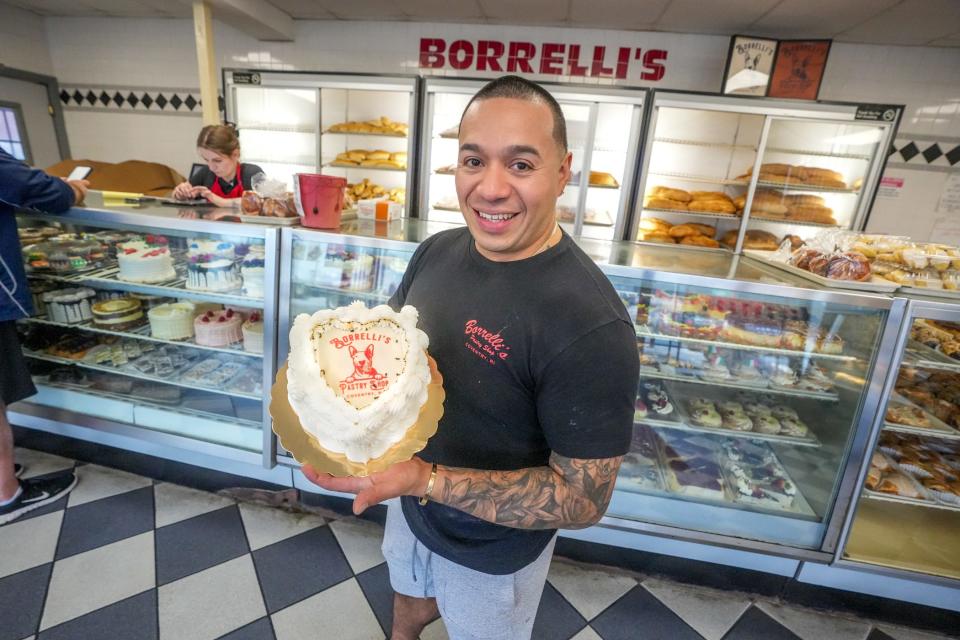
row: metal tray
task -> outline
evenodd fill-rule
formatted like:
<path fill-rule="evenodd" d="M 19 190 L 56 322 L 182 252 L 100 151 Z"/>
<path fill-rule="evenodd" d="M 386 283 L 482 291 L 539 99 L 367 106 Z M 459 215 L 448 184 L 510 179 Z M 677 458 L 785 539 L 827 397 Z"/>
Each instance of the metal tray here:
<path fill-rule="evenodd" d="M 749 249 L 744 249 L 743 254 L 758 261 L 790 273 L 828 288 L 885 293 L 891 293 L 900 288 L 898 284 L 875 275 L 873 275 L 870 281 L 861 281 L 839 280 L 827 278 L 771 258 L 775 252 Z"/>

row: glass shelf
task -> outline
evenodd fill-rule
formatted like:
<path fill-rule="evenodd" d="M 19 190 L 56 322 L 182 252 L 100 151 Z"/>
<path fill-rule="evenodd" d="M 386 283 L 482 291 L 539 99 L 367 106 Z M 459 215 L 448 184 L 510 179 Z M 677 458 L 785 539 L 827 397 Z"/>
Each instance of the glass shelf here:
<path fill-rule="evenodd" d="M 193 339 L 171 340 L 153 337 L 150 333 L 150 324 L 146 323 L 139 327 L 125 331 L 118 331 L 101 328 L 96 326 L 90 321 L 79 323 L 66 323 L 49 320 L 44 316 L 34 316 L 34 317 L 22 319 L 21 322 L 53 326 L 68 329 L 75 329 L 86 332 L 129 338 L 182 347 L 249 357 L 262 359 L 262 354 L 245 351 L 241 342 L 235 343 L 231 346 L 225 347 L 216 347 L 197 344 Z"/>
<path fill-rule="evenodd" d="M 24 355 L 28 357 L 57 364 L 72 365 L 82 368 L 147 381 L 176 386 L 188 389 L 197 389 L 216 394 L 259 401 L 263 401 L 262 394 L 245 393 L 204 386 L 194 382 L 182 382 L 176 379 L 149 375 L 116 367 L 95 364 L 49 354 L 30 351 L 24 348 Z M 184 371 L 190 368 L 185 367 Z"/>

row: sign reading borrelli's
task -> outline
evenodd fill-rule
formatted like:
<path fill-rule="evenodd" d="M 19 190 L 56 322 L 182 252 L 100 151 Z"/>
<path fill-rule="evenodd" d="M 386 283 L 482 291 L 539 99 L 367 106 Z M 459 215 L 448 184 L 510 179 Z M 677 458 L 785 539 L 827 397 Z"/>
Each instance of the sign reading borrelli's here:
<path fill-rule="evenodd" d="M 629 77 L 643 81 L 656 82 L 665 77 L 668 52 L 663 49 L 645 49 L 634 47 L 583 46 L 579 44 L 557 43 L 552 42 L 537 44 L 528 41 L 472 40 L 458 39 L 450 42 L 442 38 L 420 38 L 419 65 L 421 69 L 447 69 L 518 74 L 532 74 L 598 78 L 625 79 Z"/>

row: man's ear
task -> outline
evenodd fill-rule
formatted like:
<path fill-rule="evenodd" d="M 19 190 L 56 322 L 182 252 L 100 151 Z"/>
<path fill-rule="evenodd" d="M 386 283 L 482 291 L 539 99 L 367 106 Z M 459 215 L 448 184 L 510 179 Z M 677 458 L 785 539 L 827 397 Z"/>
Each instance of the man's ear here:
<path fill-rule="evenodd" d="M 565 156 L 561 164 L 560 171 L 560 178 L 559 191 L 562 193 L 569 181 L 571 176 L 572 156 L 572 152 L 568 151 Z"/>

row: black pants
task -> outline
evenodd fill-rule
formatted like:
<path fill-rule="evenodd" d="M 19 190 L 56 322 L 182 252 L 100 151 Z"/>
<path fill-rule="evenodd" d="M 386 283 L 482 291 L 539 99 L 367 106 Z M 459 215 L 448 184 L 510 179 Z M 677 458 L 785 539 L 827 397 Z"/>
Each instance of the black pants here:
<path fill-rule="evenodd" d="M 31 396 L 37 393 L 22 352 L 14 321 L 0 321 L 0 397 L 5 405 L 8 405 Z"/>

